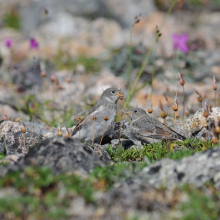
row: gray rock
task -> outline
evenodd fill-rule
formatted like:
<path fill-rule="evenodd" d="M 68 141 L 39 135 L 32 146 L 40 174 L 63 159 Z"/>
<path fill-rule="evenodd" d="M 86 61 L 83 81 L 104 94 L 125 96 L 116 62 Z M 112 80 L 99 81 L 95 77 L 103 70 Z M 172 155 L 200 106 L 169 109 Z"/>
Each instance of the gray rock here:
<path fill-rule="evenodd" d="M 156 11 L 156 7 L 154 1 L 152 0 L 144 1 L 146 0 L 138 0 L 140 1 L 132 0 L 119 0 L 121 1 L 115 0 L 105 0 L 103 1 L 108 11 L 114 19 L 115 19 L 124 27 L 130 28 L 132 25 L 134 21 L 135 16 L 137 16 L 141 13 L 143 17 L 147 17 L 149 16 Z"/>
<path fill-rule="evenodd" d="M 0 175 L 3 176 L 7 174 L 8 172 L 16 170 L 21 169 L 25 166 L 47 166 L 51 168 L 55 173 L 68 172 L 77 172 L 85 175 L 92 171 L 95 167 L 99 166 L 103 166 L 108 163 L 102 159 L 106 157 L 102 156 L 99 156 L 92 148 L 87 145 L 85 145 L 76 140 L 71 139 L 67 139 L 60 137 L 56 138 L 48 138 L 37 144 L 30 150 L 28 154 L 23 157 L 19 158 L 18 162 L 13 165 L 4 166 L 0 166 Z"/>
<path fill-rule="evenodd" d="M 120 145 L 122 145 L 126 150 L 131 148 L 135 148 L 136 145 L 137 147 L 142 149 L 143 147 L 140 141 L 137 141 L 129 139 L 120 139 Z M 118 147 L 119 145 L 119 139 L 113 139 L 111 142 L 112 146 L 114 147 Z"/>
<path fill-rule="evenodd" d="M 22 130 L 23 124 L 18 122 L 7 121 L 3 121 L 0 125 L 0 143 L 5 147 L 6 145 L 8 152 L 9 155 L 15 154 L 26 153 L 26 149 L 28 151 L 31 146 L 33 146 L 44 138 L 53 137 L 51 136 L 56 136 L 57 132 L 57 129 L 53 127 L 47 125 L 43 123 L 31 122 L 24 122 L 25 127 L 27 132 L 23 133 Z"/>
<path fill-rule="evenodd" d="M 0 153 L 6 154 L 4 153 L 6 153 L 5 149 L 5 145 L 2 143 L 0 143 Z"/>
<path fill-rule="evenodd" d="M 159 188 L 163 186 L 169 189 L 174 189 L 175 187 L 183 185 L 189 183 L 194 184 L 197 188 L 203 185 L 208 181 L 212 182 L 220 190 L 220 160 L 219 162 L 220 154 L 220 148 L 218 147 L 213 149 L 208 150 L 202 153 L 197 153 L 189 157 L 186 157 L 181 160 L 176 161 L 169 159 L 164 159 L 156 163 L 145 168 L 129 181 L 135 182 L 140 181 L 143 183 L 149 184 L 157 188 Z"/>
<path fill-rule="evenodd" d="M 153 0 L 147 0 L 149 1 L 141 0 L 138 1 L 134 0 L 120 0 L 122 1 L 114 0 L 89 0 L 91 1 L 83 0 L 39 0 L 41 1 L 36 1 L 20 9 L 20 13 L 22 18 L 22 26 L 25 31 L 30 31 L 34 30 L 41 24 L 45 22 L 45 18 L 44 11 L 45 8 L 49 11 L 48 16 L 48 20 L 53 21 L 59 13 L 66 13 L 70 15 L 75 16 L 85 17 L 90 19 L 92 18 L 103 17 L 112 18 L 119 22 L 122 26 L 130 28 L 134 21 L 135 16 L 139 15 L 141 12 L 145 18 L 150 15 L 156 11 L 156 8 Z"/>

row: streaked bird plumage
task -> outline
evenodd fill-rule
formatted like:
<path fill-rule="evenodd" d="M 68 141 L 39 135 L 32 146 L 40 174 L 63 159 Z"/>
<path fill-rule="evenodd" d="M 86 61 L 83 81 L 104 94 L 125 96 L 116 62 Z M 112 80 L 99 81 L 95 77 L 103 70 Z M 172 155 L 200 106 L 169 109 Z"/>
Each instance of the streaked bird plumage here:
<path fill-rule="evenodd" d="M 156 142 L 160 140 L 185 140 L 185 137 L 184 137 L 162 123 L 159 120 L 148 115 L 144 109 L 138 108 L 131 108 L 127 113 L 128 115 L 131 119 L 130 130 L 132 137 L 143 142 L 148 143 L 152 143 Z"/>

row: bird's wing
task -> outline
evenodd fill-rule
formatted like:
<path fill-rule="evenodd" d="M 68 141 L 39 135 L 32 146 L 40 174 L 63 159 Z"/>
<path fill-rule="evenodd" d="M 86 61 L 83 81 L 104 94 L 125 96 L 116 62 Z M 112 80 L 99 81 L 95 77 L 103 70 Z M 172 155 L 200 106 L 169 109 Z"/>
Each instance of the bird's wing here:
<path fill-rule="evenodd" d="M 161 122 L 154 118 L 150 117 L 142 117 L 136 122 L 135 123 L 133 126 L 137 132 L 140 136 L 152 138 L 157 139 L 163 139 L 161 138 L 170 139 L 182 139 L 184 140 L 185 138 L 169 128 L 162 124 Z"/>
<path fill-rule="evenodd" d="M 93 119 L 93 117 L 98 117 L 98 110 L 101 105 L 99 102 L 89 111 L 89 113 L 85 116 L 86 117 L 82 119 L 76 126 L 72 132 L 72 136 L 78 132 L 80 127 L 84 124 L 90 119 Z"/>

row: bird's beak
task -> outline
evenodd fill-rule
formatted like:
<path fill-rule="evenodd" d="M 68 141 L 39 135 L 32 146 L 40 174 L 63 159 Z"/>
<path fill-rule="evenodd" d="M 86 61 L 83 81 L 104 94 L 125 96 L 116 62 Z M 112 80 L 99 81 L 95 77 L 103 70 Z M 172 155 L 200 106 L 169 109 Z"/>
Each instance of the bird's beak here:
<path fill-rule="evenodd" d="M 121 91 L 116 95 L 118 95 L 120 100 L 123 100 L 124 96 L 122 92 Z"/>

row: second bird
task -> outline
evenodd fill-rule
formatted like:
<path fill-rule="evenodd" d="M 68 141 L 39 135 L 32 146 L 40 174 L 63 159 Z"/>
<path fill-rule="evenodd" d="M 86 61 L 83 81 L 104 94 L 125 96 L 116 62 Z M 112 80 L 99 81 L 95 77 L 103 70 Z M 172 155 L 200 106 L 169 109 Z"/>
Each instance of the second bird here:
<path fill-rule="evenodd" d="M 131 133 L 132 138 L 134 138 L 145 143 L 152 143 L 157 142 L 160 140 L 185 140 L 185 137 L 184 137 L 166 126 L 157 119 L 152 117 L 148 115 L 144 109 L 138 108 L 131 108 L 127 113 L 127 114 L 131 119 L 132 120 L 130 125 Z"/>

